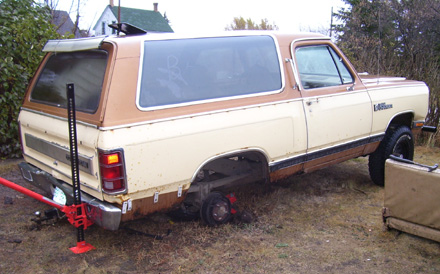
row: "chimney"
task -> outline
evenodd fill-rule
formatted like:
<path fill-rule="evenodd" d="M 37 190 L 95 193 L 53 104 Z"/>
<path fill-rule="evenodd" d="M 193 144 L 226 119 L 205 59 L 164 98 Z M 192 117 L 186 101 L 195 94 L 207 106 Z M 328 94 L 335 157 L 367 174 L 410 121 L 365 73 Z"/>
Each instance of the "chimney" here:
<path fill-rule="evenodd" d="M 109 0 L 109 4 L 112 8 L 114 5 L 114 1 L 113 0 Z"/>
<path fill-rule="evenodd" d="M 153 3 L 155 13 L 156 12 L 158 12 L 158 3 Z"/>

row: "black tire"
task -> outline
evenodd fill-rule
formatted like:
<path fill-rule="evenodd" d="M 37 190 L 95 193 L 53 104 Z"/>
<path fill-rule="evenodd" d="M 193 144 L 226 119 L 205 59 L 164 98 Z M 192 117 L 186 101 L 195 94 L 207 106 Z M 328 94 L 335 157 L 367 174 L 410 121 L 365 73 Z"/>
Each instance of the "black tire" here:
<path fill-rule="evenodd" d="M 219 225 L 224 224 L 230 221 L 232 215 L 231 210 L 232 206 L 230 200 L 226 196 L 221 193 L 217 192 L 212 192 L 214 193 L 210 193 L 203 203 L 201 208 L 200 213 L 202 219 L 207 225 L 211 226 L 215 226 Z"/>
<path fill-rule="evenodd" d="M 405 126 L 401 126 L 394 130 L 388 130 L 384 138 L 381 142 L 379 146 L 376 151 L 369 156 L 369 170 L 370 176 L 372 180 L 375 184 L 380 186 L 384 186 L 385 162 L 389 157 L 392 154 L 398 157 L 410 160 L 413 160 L 414 152 L 414 145 L 413 136 L 411 131 L 409 127 Z"/>

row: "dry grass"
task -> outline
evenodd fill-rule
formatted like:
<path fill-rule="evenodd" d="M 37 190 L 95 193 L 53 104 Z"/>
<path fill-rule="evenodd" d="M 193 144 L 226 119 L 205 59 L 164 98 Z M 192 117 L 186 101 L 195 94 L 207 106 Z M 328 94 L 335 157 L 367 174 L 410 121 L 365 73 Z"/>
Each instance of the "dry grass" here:
<path fill-rule="evenodd" d="M 382 230 L 381 210 L 383 202 L 383 189 L 372 184 L 368 176 L 367 159 L 359 158 L 309 174 L 292 177 L 285 181 L 272 186 L 254 185 L 236 191 L 238 208 L 251 211 L 255 218 L 251 224 L 233 223 L 211 229 L 198 222 L 173 223 L 166 215 L 157 214 L 142 220 L 126 223 L 126 227 L 147 233 L 164 235 L 164 240 L 157 240 L 144 235 L 135 235 L 124 229 L 114 232 L 104 230 L 96 226 L 86 230 L 86 240 L 98 249 L 85 254 L 75 255 L 67 248 L 75 245 L 75 229 L 65 221 L 34 230 L 30 220 L 34 210 L 47 208 L 42 204 L 27 197 L 17 198 L 17 193 L 0 186 L 0 215 L 3 221 L 0 225 L 0 273 L 246 273 L 316 273 L 320 272 L 345 273 L 440 273 L 440 250 L 439 243 L 409 235 Z M 417 147 L 416 160 L 427 164 L 440 163 L 440 149 Z M 1 176 L 19 183 L 23 183 L 16 169 L 1 169 Z M 13 197 L 13 204 L 3 204 L 4 196 Z"/>

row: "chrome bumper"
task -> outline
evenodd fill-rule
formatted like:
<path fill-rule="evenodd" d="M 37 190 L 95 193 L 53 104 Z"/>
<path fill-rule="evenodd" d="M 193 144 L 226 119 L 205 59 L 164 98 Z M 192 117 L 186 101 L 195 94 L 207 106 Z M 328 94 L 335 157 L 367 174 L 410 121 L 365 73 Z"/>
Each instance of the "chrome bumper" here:
<path fill-rule="evenodd" d="M 81 201 L 87 203 L 87 214 L 88 218 L 98 225 L 109 230 L 118 230 L 121 219 L 121 209 L 118 208 L 109 203 L 98 200 L 86 193 L 81 192 Z M 73 190 L 72 186 L 55 178 L 48 173 L 37 168 L 27 163 L 23 162 L 18 165 L 22 173 L 24 179 L 33 185 L 52 195 L 54 190 L 55 186 L 61 189 L 65 193 L 68 205 L 73 203 Z"/>

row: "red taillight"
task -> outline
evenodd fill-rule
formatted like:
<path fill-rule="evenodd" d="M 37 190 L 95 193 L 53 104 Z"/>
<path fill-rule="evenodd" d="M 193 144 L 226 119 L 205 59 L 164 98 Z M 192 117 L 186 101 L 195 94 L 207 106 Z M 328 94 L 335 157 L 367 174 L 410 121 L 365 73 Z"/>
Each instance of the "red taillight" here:
<path fill-rule="evenodd" d="M 103 191 L 107 193 L 120 193 L 126 191 L 125 172 L 123 158 L 123 153 L 121 149 L 116 151 L 99 151 L 99 159 L 101 178 L 101 182 Z"/>

